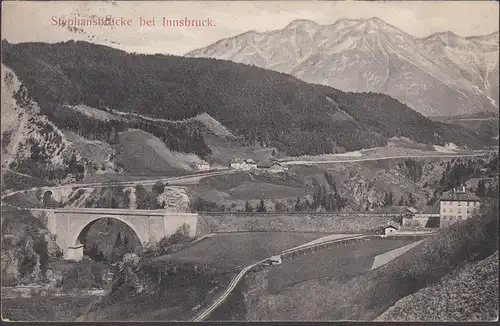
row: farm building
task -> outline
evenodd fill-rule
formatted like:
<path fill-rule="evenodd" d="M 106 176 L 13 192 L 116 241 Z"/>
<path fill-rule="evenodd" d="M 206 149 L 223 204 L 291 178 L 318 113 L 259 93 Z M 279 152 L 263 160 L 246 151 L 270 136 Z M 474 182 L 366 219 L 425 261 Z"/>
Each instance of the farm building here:
<path fill-rule="evenodd" d="M 261 162 L 256 166 L 260 169 L 263 169 L 272 172 L 281 172 L 285 171 L 285 168 L 284 167 L 279 161 L 275 160 L 268 160 Z"/>
<path fill-rule="evenodd" d="M 473 216 L 479 212 L 480 204 L 480 198 L 473 194 L 466 191 L 465 185 L 442 194 L 440 201 L 440 227 L 446 227 L 458 221 L 467 219 Z"/>
<path fill-rule="evenodd" d="M 438 213 L 419 213 L 417 209 L 410 207 L 405 210 L 402 217 L 402 226 L 406 228 L 409 227 L 424 227 L 433 228 L 438 227 L 439 223 L 439 219 L 440 217 Z"/>

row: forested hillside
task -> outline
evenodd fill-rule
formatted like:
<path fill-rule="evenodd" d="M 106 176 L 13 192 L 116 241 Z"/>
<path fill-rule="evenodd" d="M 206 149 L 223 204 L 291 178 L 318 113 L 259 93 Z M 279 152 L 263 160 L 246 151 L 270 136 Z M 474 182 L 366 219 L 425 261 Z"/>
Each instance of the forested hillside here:
<path fill-rule="evenodd" d="M 460 145 L 478 148 L 484 141 L 464 128 L 433 122 L 386 95 L 345 93 L 328 87 L 308 84 L 288 75 L 241 64 L 211 59 L 201 59 L 159 55 L 139 55 L 89 43 L 72 41 L 54 44 L 37 43 L 9 44 L 3 40 L 3 62 L 15 72 L 45 113 L 49 112 L 53 106 L 82 104 L 99 109 L 109 108 L 125 112 L 133 112 L 152 117 L 174 120 L 192 117 L 205 112 L 221 123 L 236 135 L 243 136 L 249 142 L 273 147 L 292 155 L 316 154 L 358 149 L 385 145 L 389 136 L 404 136 L 421 143 L 443 144 L 450 142 Z"/>

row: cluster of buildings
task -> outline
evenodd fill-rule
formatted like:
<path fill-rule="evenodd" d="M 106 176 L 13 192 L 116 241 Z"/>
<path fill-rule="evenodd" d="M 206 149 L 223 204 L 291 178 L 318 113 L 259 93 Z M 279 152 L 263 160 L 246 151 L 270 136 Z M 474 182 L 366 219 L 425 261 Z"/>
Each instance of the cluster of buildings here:
<path fill-rule="evenodd" d="M 245 171 L 261 169 L 259 170 L 266 170 L 272 172 L 282 172 L 287 169 L 278 160 L 273 158 L 274 159 L 269 159 L 262 161 L 258 163 L 251 159 L 234 159 L 229 162 L 229 168 L 234 169 Z"/>
<path fill-rule="evenodd" d="M 282 172 L 288 169 L 280 162 L 276 159 L 272 158 L 257 162 L 252 159 L 232 159 L 228 164 L 228 168 L 232 169 L 244 171 L 257 170 L 266 170 L 272 172 Z M 208 171 L 214 168 L 208 163 L 204 161 L 199 162 L 192 162 L 190 165 L 193 170 L 198 171 Z"/>
<path fill-rule="evenodd" d="M 211 169 L 211 168 L 210 164 L 204 161 L 200 161 L 202 162 L 193 162 L 191 163 L 191 167 L 193 170 L 202 171 L 207 171 Z"/>
<path fill-rule="evenodd" d="M 474 216 L 479 212 L 480 204 L 480 198 L 466 190 L 465 186 L 461 186 L 443 194 L 439 202 L 439 213 L 419 213 L 416 208 L 410 207 L 405 210 L 402 215 L 401 225 L 393 222 L 388 223 L 384 228 L 385 234 L 396 233 L 400 226 L 407 228 L 412 227 L 433 228 L 442 227 L 447 227 L 458 221 L 469 219 Z"/>

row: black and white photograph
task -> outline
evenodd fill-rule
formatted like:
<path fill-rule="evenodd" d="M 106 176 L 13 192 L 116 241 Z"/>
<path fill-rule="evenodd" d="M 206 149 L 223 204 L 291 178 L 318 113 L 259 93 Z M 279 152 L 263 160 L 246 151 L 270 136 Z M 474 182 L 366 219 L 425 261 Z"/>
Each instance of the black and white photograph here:
<path fill-rule="evenodd" d="M 1 32 L 1 317 L 3 322 L 251 322 L 499 322 L 499 1 L 100 1 L 2 1 Z"/>

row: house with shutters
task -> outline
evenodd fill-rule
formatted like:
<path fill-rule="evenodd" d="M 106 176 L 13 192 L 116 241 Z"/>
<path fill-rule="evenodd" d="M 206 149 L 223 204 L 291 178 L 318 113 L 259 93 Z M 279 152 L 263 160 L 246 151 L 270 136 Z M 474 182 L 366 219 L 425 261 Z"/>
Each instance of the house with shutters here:
<path fill-rule="evenodd" d="M 443 194 L 440 200 L 440 227 L 446 227 L 458 221 L 467 219 L 475 215 L 479 212 L 480 204 L 480 198 L 466 190 L 465 186 L 461 186 Z"/>

